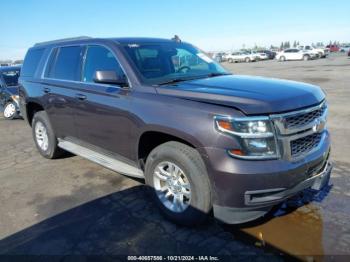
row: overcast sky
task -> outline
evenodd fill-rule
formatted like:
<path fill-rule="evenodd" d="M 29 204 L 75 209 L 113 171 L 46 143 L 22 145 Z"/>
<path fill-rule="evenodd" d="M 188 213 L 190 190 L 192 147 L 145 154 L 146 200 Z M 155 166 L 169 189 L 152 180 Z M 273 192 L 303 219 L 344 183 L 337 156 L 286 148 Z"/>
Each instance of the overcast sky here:
<path fill-rule="evenodd" d="M 22 59 L 27 49 L 37 42 L 83 35 L 101 37 L 141 36 L 170 38 L 176 33 L 184 40 L 190 42 L 207 51 L 238 49 L 244 47 L 252 47 L 256 44 L 260 46 L 280 45 L 281 41 L 292 41 L 297 40 L 301 43 L 323 42 L 327 45 L 329 41 L 350 42 L 350 0 L 329 1 L 323 0 L 296 0 L 292 1 L 274 0 L 269 1 L 249 0 L 142 0 L 59 0 L 54 1 L 46 0 L 14 0 L 1 2 L 1 18 L 0 59 Z"/>

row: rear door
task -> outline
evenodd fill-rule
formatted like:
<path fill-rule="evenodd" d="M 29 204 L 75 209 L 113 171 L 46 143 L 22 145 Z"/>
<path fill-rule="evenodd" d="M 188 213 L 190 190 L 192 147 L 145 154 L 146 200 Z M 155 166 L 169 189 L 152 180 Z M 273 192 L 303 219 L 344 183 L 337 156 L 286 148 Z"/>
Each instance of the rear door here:
<path fill-rule="evenodd" d="M 80 87 L 79 79 L 80 77 L 81 64 L 83 52 L 83 47 L 78 45 L 74 46 L 66 46 L 54 48 L 51 52 L 44 75 L 42 83 L 42 87 L 44 94 L 43 100 L 44 99 L 46 106 L 46 111 L 48 114 L 52 125 L 57 136 L 62 138 L 69 137 L 76 137 L 77 135 L 74 122 L 74 113 L 76 105 L 76 100 L 75 95 L 78 91 Z"/>
<path fill-rule="evenodd" d="M 101 45 L 90 45 L 86 47 L 82 69 L 82 74 L 81 79 L 83 88 L 76 94 L 77 98 L 77 107 L 75 110 L 75 121 L 78 132 L 78 136 L 80 140 L 104 150 L 126 157 L 130 155 L 131 146 L 129 142 L 131 119 L 129 114 L 130 100 L 130 89 L 116 85 L 95 83 L 93 78 L 96 71 L 114 71 L 119 77 L 126 77 L 116 57 L 112 51 L 106 47 Z"/>

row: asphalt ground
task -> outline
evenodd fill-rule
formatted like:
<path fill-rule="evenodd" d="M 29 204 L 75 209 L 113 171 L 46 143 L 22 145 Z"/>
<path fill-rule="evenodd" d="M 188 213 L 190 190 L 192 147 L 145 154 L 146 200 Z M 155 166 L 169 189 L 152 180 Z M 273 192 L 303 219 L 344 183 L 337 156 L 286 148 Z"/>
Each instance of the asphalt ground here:
<path fill-rule="evenodd" d="M 242 255 L 242 259 L 265 255 L 272 261 L 293 258 L 308 260 L 321 260 L 325 258 L 347 261 L 347 257 L 350 253 L 350 140 L 350 105 L 350 60 L 343 54 L 332 54 L 329 58 L 310 61 L 291 62 L 263 61 L 252 63 L 223 64 L 235 74 L 257 75 L 301 81 L 320 85 L 327 95 L 330 110 L 328 126 L 332 135 L 332 159 L 335 165 L 331 180 L 331 185 L 318 192 L 308 190 L 279 206 L 265 218 L 252 223 L 236 226 L 223 225 L 211 218 L 205 225 L 190 228 L 174 225 L 161 216 L 156 206 L 150 201 L 142 181 L 130 179 L 76 156 L 55 160 L 44 159 L 36 151 L 31 135 L 31 130 L 22 119 L 8 121 L 0 116 L 0 254 L 33 255 L 103 255 L 105 259 L 118 255 L 179 255 L 188 254 L 220 256 Z"/>

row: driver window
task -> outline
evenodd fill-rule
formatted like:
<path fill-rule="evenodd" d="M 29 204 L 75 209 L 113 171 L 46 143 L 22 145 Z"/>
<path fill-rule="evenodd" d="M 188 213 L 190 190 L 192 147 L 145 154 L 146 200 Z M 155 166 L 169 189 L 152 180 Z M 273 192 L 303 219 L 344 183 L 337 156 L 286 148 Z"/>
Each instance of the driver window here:
<path fill-rule="evenodd" d="M 96 71 L 112 71 L 116 72 L 117 76 L 122 77 L 126 77 L 121 67 L 111 51 L 104 47 L 100 46 L 87 46 L 85 61 L 83 70 L 82 79 L 83 82 L 93 82 L 94 75 Z"/>

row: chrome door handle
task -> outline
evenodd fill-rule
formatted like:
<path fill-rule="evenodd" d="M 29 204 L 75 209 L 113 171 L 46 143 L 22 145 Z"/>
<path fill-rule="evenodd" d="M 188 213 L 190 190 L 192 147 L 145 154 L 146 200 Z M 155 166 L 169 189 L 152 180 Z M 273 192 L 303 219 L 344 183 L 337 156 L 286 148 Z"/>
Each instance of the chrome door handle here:
<path fill-rule="evenodd" d="M 43 87 L 43 92 L 46 93 L 50 93 L 51 91 L 51 89 L 46 87 L 44 89 Z"/>
<path fill-rule="evenodd" d="M 75 97 L 80 100 L 86 100 L 87 99 L 86 95 L 80 94 L 76 94 Z"/>

